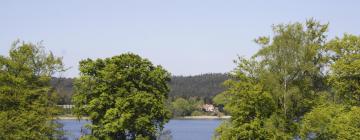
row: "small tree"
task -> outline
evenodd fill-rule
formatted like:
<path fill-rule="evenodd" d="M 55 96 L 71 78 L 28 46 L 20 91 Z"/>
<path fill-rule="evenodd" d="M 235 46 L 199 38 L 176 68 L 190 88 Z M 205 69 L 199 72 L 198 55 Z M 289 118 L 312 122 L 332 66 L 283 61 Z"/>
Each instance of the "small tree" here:
<path fill-rule="evenodd" d="M 55 96 L 54 91 L 51 87 L 50 82 L 52 76 L 56 73 L 64 70 L 62 63 L 61 58 L 56 57 L 51 53 L 45 52 L 43 47 L 29 43 L 21 43 L 17 40 L 13 45 L 9 52 L 9 57 L 0 56 L 0 139 L 50 139 L 54 139 L 54 136 L 61 132 L 57 130 L 58 126 L 53 120 L 54 116 L 57 112 L 55 108 Z"/>
<path fill-rule="evenodd" d="M 170 79 L 170 74 L 160 66 L 154 66 L 150 61 L 132 53 L 127 53 L 109 58 L 93 60 L 89 59 L 80 62 L 80 77 L 75 80 L 75 93 L 73 99 L 75 106 L 74 112 L 80 117 L 83 115 L 88 115 L 93 123 L 88 126 L 92 131 L 92 136 L 101 139 L 133 139 L 137 138 L 156 139 L 156 134 L 170 118 L 170 113 L 165 106 L 165 101 L 168 96 L 169 89 L 167 83 Z"/>
<path fill-rule="evenodd" d="M 177 117 L 180 116 L 188 116 L 190 115 L 192 111 L 192 107 L 188 100 L 187 100 L 183 98 L 177 98 L 176 100 L 171 103 L 172 110 L 173 114 L 173 116 Z"/>

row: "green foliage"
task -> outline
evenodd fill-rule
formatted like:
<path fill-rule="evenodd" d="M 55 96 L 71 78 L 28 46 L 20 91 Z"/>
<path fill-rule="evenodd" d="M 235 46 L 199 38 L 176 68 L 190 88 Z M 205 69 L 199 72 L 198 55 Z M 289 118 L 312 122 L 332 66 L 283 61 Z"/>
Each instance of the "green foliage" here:
<path fill-rule="evenodd" d="M 185 98 L 197 97 L 202 98 L 209 102 L 212 100 L 209 100 L 216 95 L 224 91 L 224 87 L 221 84 L 228 78 L 227 74 L 211 73 L 207 73 L 209 74 L 205 74 L 190 76 L 171 76 L 171 80 L 168 83 L 171 90 L 168 95 L 170 99 L 175 99 L 180 97 Z M 73 78 L 53 78 L 51 83 L 56 90 L 60 97 L 58 104 L 72 104 L 71 99 L 73 92 Z"/>
<path fill-rule="evenodd" d="M 176 98 L 172 103 L 171 101 L 170 109 L 173 114 L 173 117 L 188 116 L 193 116 L 193 115 L 197 116 L 204 115 L 202 114 L 206 113 L 201 110 L 201 107 L 204 103 L 202 99 L 194 98 L 190 98 L 186 99 L 182 98 Z"/>
<path fill-rule="evenodd" d="M 327 44 L 327 48 L 329 52 L 330 61 L 331 65 L 331 71 L 330 75 L 329 82 L 335 89 L 335 97 L 338 102 L 343 103 L 360 106 L 360 70 L 359 72 L 360 66 L 360 36 L 349 35 L 345 34 L 343 38 L 336 38 L 332 40 Z"/>
<path fill-rule="evenodd" d="M 227 97 L 227 93 L 226 95 L 223 91 L 223 93 L 221 93 L 215 96 L 213 99 L 214 104 L 219 105 L 225 105 L 228 101 L 229 98 Z"/>
<path fill-rule="evenodd" d="M 216 129 L 215 139 L 224 140 L 230 140 L 249 139 L 271 139 L 271 135 L 267 129 L 265 128 L 264 127 L 264 121 L 261 120 L 257 118 L 255 118 L 255 119 L 248 123 L 245 123 L 239 126 L 234 126 L 232 122 L 225 121 L 217 128 Z"/>
<path fill-rule="evenodd" d="M 234 72 L 233 79 L 225 82 L 225 85 L 229 88 L 225 92 L 217 96 L 222 96 L 226 95 L 227 99 L 225 106 L 225 110 L 230 113 L 232 117 L 230 121 L 220 126 L 217 130 L 217 139 L 265 139 L 268 133 L 264 127 L 265 123 L 265 119 L 270 117 L 275 108 L 275 105 L 269 93 L 265 91 L 262 85 L 256 83 L 259 81 L 256 78 L 255 72 L 258 64 L 254 61 L 250 61 L 240 58 L 238 68 Z"/>
<path fill-rule="evenodd" d="M 299 123 L 303 115 L 310 111 L 317 103 L 320 93 L 322 93 L 328 88 L 325 84 L 325 76 L 322 69 L 323 69 L 327 59 L 323 54 L 326 37 L 327 25 L 323 25 L 313 20 L 309 20 L 304 24 L 298 23 L 282 24 L 273 26 L 274 38 L 262 37 L 254 41 L 263 47 L 249 60 L 241 58 L 237 62 L 238 66 L 233 73 L 233 79 L 224 83 L 229 87 L 226 91 L 214 99 L 219 103 L 225 103 L 225 110 L 230 113 L 232 117 L 227 129 L 231 130 L 230 132 L 218 131 L 220 139 L 291 139 L 297 136 Z"/>
<path fill-rule="evenodd" d="M 13 45 L 9 52 L 9 57 L 0 56 L 0 139 L 37 139 L 54 139 L 62 133 L 56 129 L 60 126 L 54 120 L 54 115 L 58 113 L 55 104 L 56 95 L 50 84 L 51 77 L 57 72 L 64 71 L 61 58 L 56 57 L 51 53 L 45 52 L 44 48 L 39 45 L 35 45 L 30 43 L 21 43 L 17 40 Z"/>
<path fill-rule="evenodd" d="M 360 89 L 358 68 L 360 68 L 360 37 L 352 35 L 345 34 L 343 38 L 336 38 L 328 42 L 326 45 L 327 56 L 330 67 L 328 82 L 332 88 L 329 92 L 330 100 L 335 102 L 328 102 L 315 108 L 304 116 L 303 122 L 300 133 L 303 138 L 322 139 L 358 139 L 360 136 L 360 124 L 359 126 L 360 119 L 359 115 L 360 107 L 359 109 L 360 101 Z"/>
<path fill-rule="evenodd" d="M 360 93 L 359 74 L 358 70 L 360 67 L 360 37 L 352 35 L 345 34 L 343 38 L 336 38 L 330 41 L 326 44 L 327 58 L 328 59 L 327 63 L 330 64 L 330 68 L 328 82 L 331 87 L 330 92 L 330 100 L 324 104 L 315 108 L 304 116 L 301 127 L 300 133 L 303 139 L 309 138 L 314 139 L 358 139 L 360 136 L 360 116 L 359 118 L 360 110 L 359 106 L 360 104 Z"/>
<path fill-rule="evenodd" d="M 204 112 L 202 111 L 196 110 L 192 112 L 191 115 L 192 116 L 200 116 L 204 115 Z"/>
<path fill-rule="evenodd" d="M 170 112 L 165 108 L 165 103 L 169 89 L 167 83 L 170 79 L 170 74 L 160 66 L 154 66 L 150 61 L 132 53 L 127 53 L 109 58 L 93 60 L 87 59 L 80 62 L 80 68 L 81 76 L 75 80 L 75 93 L 73 97 L 73 102 L 75 106 L 74 112 L 79 116 L 88 115 L 92 121 L 92 125 L 87 126 L 92 130 L 92 136 L 101 139 L 133 139 L 137 138 L 150 139 L 154 139 L 157 132 L 162 129 L 164 124 L 169 120 Z"/>
<path fill-rule="evenodd" d="M 311 109 L 318 94 L 316 93 L 324 91 L 326 87 L 324 84 L 324 75 L 321 70 L 325 60 L 322 54 L 324 47 L 326 34 L 324 34 L 327 30 L 327 25 L 323 25 L 313 20 L 308 20 L 305 25 L 298 23 L 275 26 L 273 30 L 275 35 L 272 40 L 271 44 L 263 45 L 263 47 L 254 57 L 260 60 L 261 65 L 262 63 L 260 75 L 261 82 L 271 94 L 277 104 L 281 106 L 281 113 L 284 115 L 285 119 L 296 120 L 305 113 Z M 288 124 L 289 127 L 292 124 Z"/>
<path fill-rule="evenodd" d="M 351 108 L 346 107 L 342 105 L 330 104 L 326 104 L 315 108 L 310 112 L 304 116 L 303 123 L 301 129 L 301 135 L 303 139 L 309 138 L 314 139 L 358 139 L 360 136 L 360 107 L 355 106 Z"/>
<path fill-rule="evenodd" d="M 303 139 L 358 139 L 360 136 L 360 107 L 360 84 L 359 80 L 360 58 L 360 37 L 352 35 L 345 34 L 343 38 L 336 38 L 326 43 L 326 37 L 327 25 L 323 25 L 313 20 L 308 20 L 305 25 L 299 23 L 278 25 L 273 27 L 274 34 L 274 38 L 261 37 L 255 41 L 263 47 L 258 53 L 248 60 L 240 58 L 238 62 L 238 66 L 233 73 L 233 78 L 225 83 L 228 87 L 228 89 L 214 98 L 214 101 L 218 104 L 225 104 L 225 110 L 231 114 L 232 118 L 217 128 L 217 139 L 292 139 L 301 137 Z"/>
<path fill-rule="evenodd" d="M 179 98 L 175 99 L 171 104 L 172 108 L 173 116 L 189 116 L 191 114 L 192 108 L 192 107 L 188 101 L 182 98 Z"/>
<path fill-rule="evenodd" d="M 225 88 L 220 84 L 224 82 L 224 81 L 228 79 L 228 78 L 227 74 L 213 73 L 207 73 L 209 74 L 204 74 L 192 76 L 173 76 L 169 84 L 171 88 L 169 95 L 171 97 L 177 98 L 180 97 L 186 98 L 197 97 L 208 99 L 212 98 L 216 95 L 224 91 Z"/>

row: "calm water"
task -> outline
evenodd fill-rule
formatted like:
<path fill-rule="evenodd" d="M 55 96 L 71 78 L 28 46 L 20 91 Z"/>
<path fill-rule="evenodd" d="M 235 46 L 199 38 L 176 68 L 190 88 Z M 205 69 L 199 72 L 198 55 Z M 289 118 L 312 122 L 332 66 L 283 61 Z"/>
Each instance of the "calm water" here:
<path fill-rule="evenodd" d="M 170 130 L 173 140 L 210 140 L 212 137 L 215 129 L 221 122 L 221 120 L 172 120 L 167 124 L 165 126 L 165 130 Z M 74 120 L 61 120 L 58 122 L 60 122 L 65 125 L 64 126 L 63 128 L 67 133 L 66 137 L 70 140 L 74 140 L 80 136 L 81 135 L 80 131 L 82 126 L 87 123 L 91 123 L 89 121 L 81 120 L 82 121 Z"/>

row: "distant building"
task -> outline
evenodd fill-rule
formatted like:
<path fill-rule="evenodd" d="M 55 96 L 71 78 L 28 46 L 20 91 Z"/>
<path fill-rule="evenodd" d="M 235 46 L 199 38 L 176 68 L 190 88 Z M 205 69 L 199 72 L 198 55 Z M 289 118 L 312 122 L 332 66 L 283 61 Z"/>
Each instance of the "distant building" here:
<path fill-rule="evenodd" d="M 74 105 L 58 105 L 56 106 L 61 107 L 65 109 L 70 109 L 74 107 Z"/>
<path fill-rule="evenodd" d="M 202 107 L 203 110 L 207 112 L 214 112 L 215 110 L 215 109 L 214 105 L 210 104 L 204 104 Z"/>

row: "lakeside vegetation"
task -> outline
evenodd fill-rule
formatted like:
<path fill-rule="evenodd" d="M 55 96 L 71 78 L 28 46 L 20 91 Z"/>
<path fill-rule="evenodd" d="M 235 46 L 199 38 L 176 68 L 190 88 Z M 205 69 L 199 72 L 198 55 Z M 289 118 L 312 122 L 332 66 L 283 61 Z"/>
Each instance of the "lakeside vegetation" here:
<path fill-rule="evenodd" d="M 10 50 L 8 57 L 0 56 L 0 139 L 4 140 L 37 139 L 54 139 L 61 138 L 63 132 L 58 129 L 62 126 L 52 119 L 59 113 L 59 109 L 56 106 L 57 95 L 50 84 L 51 77 L 53 77 L 56 73 L 64 70 L 61 58 L 55 57 L 52 53 L 46 52 L 40 44 L 34 44 L 15 41 Z"/>
<path fill-rule="evenodd" d="M 237 139 L 349 139 L 354 140 L 360 138 L 360 72 L 360 36 L 356 36 L 347 34 L 330 40 L 327 38 L 328 24 L 323 24 L 310 18 L 306 23 L 297 23 L 282 24 L 273 26 L 273 37 L 260 37 L 254 41 L 263 47 L 252 57 L 248 59 L 240 57 L 236 62 L 238 65 L 232 73 L 232 79 L 225 82 L 228 89 L 215 97 L 216 101 L 225 104 L 225 110 L 231 114 L 232 118 L 228 121 L 224 122 L 220 127 L 216 129 L 216 139 L 222 140 Z"/>
<path fill-rule="evenodd" d="M 177 98 L 181 98 L 188 99 L 193 98 L 202 99 L 206 103 L 212 103 L 212 98 L 225 90 L 225 87 L 221 84 L 230 77 L 226 74 L 218 73 L 207 73 L 205 74 L 189 76 L 171 76 L 168 82 L 170 89 L 169 96 L 169 100 L 173 101 Z M 73 88 L 74 78 L 66 78 L 62 77 L 60 78 L 54 77 L 51 81 L 52 86 L 54 87 L 57 92 L 59 96 L 58 104 L 64 105 L 71 104 L 71 100 L 74 90 Z"/>
<path fill-rule="evenodd" d="M 220 118 L 227 115 L 224 111 L 222 105 L 218 105 L 218 106 L 212 104 L 208 104 L 203 101 L 206 100 L 199 97 L 193 97 L 187 98 L 177 97 L 179 98 L 171 99 L 167 99 L 166 104 L 166 109 L 170 111 L 170 118 L 174 119 L 174 118 L 178 119 L 191 118 L 191 117 L 198 118 L 212 118 L 216 117 Z M 63 118 L 71 118 L 75 119 L 77 118 L 75 114 L 74 115 L 74 110 L 73 105 L 58 105 L 58 109 L 60 110 L 59 115 L 58 117 Z M 89 116 L 85 115 L 81 117 L 84 118 L 89 118 L 87 117 Z M 61 98 L 58 99 L 61 100 Z"/>
<path fill-rule="evenodd" d="M 171 76 L 170 81 L 167 82 L 171 91 L 168 94 L 167 104 L 167 108 L 170 110 L 172 118 L 180 118 L 186 116 L 221 116 L 225 115 L 222 104 L 218 105 L 213 102 L 213 97 L 218 94 L 225 90 L 225 86 L 222 85 L 223 82 L 229 78 L 227 74 L 215 73 L 209 73 L 205 74 L 190 76 Z M 59 99 L 57 104 L 62 105 L 68 105 L 72 104 L 71 100 L 74 90 L 73 84 L 74 82 L 74 78 L 58 78 L 54 77 L 51 82 L 53 86 L 59 95 Z M 212 111 L 206 111 L 203 106 L 206 104 L 214 106 L 216 110 Z M 63 109 L 62 115 L 69 116 L 73 115 L 71 111 L 73 109 Z"/>
<path fill-rule="evenodd" d="M 214 104 L 219 107 L 224 107 L 225 112 L 232 116 L 217 128 L 214 139 L 224 140 L 235 139 L 356 139 L 360 137 L 360 36 L 345 34 L 341 37 L 331 39 L 327 38 L 328 25 L 311 19 L 304 23 L 293 23 L 273 25 L 273 37 L 260 37 L 254 41 L 262 47 L 252 58 L 239 57 L 235 62 L 237 66 L 229 75 L 219 74 L 209 74 L 187 77 L 179 76 L 171 77 L 170 73 L 160 66 L 153 65 L 151 61 L 133 53 L 126 53 L 103 59 L 85 59 L 80 62 L 80 76 L 75 79 L 65 79 L 67 84 L 62 85 L 53 78 L 58 74 L 66 70 L 61 59 L 46 51 L 41 45 L 17 41 L 13 44 L 8 56 L 0 56 L 0 139 L 61 139 L 63 134 L 61 130 L 61 125 L 56 122 L 56 116 L 61 113 L 57 103 L 71 103 L 75 105 L 73 112 L 79 117 L 88 116 L 92 123 L 86 126 L 92 132 L 80 139 L 155 139 L 160 135 L 164 125 L 171 117 L 196 115 L 218 115 L 223 112 L 207 112 L 202 110 L 203 105 L 209 103 Z M 64 93 L 69 93 L 74 90 L 74 95 L 60 94 L 62 86 L 66 86 Z M 224 80 L 225 87 L 221 86 Z"/>

